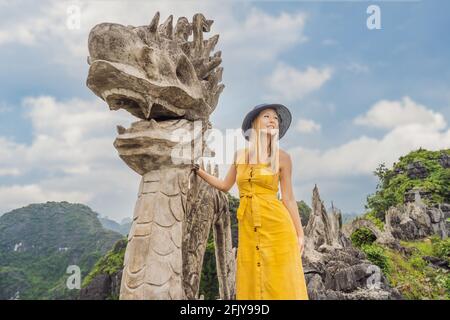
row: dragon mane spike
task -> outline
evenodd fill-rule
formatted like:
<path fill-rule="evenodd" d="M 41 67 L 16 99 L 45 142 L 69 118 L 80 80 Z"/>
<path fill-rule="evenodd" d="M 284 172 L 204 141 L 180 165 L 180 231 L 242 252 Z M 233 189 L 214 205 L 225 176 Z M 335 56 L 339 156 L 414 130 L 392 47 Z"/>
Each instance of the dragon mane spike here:
<path fill-rule="evenodd" d="M 193 16 L 192 28 L 193 26 L 193 41 L 196 55 L 200 56 L 203 51 L 203 27 L 205 20 L 205 19 L 203 15 L 204 14 L 198 13 Z"/>
<path fill-rule="evenodd" d="M 159 29 L 161 33 L 165 35 L 167 38 L 172 39 L 173 39 L 173 15 L 170 15 L 166 20 L 160 27 Z"/>
<path fill-rule="evenodd" d="M 159 11 L 157 11 L 154 16 L 149 26 L 149 28 L 150 32 L 155 33 L 157 31 L 160 15 Z"/>
<path fill-rule="evenodd" d="M 214 49 L 217 43 L 219 38 L 219 34 L 217 34 L 205 41 L 204 45 L 204 49 L 203 56 L 205 57 L 209 57 L 210 54 Z"/>

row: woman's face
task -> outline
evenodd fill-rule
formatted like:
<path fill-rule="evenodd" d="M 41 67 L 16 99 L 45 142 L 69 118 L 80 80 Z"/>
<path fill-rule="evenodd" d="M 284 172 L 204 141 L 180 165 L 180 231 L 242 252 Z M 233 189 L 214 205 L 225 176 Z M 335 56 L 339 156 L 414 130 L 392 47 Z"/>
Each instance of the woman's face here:
<path fill-rule="evenodd" d="M 279 121 L 278 116 L 275 110 L 269 108 L 262 111 L 261 111 L 257 119 L 260 121 L 260 129 L 267 130 L 268 134 L 272 134 L 276 131 L 272 131 L 275 129 L 278 130 L 279 128 Z"/>

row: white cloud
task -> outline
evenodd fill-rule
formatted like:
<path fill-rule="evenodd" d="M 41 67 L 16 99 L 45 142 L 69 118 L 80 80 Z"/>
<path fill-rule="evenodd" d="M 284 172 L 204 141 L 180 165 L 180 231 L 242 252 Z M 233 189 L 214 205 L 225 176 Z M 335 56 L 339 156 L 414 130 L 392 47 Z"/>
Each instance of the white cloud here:
<path fill-rule="evenodd" d="M 381 100 L 372 106 L 367 113 L 354 119 L 355 124 L 387 129 L 391 129 L 401 125 L 414 124 L 420 124 L 424 126 L 429 126 L 437 130 L 442 129 L 446 127 L 446 122 L 442 114 L 440 114 L 428 109 L 424 106 L 417 103 L 407 96 L 400 101 Z"/>
<path fill-rule="evenodd" d="M 272 74 L 268 76 L 265 80 L 268 91 L 266 98 L 276 100 L 281 99 L 287 101 L 293 101 L 301 99 L 308 94 L 319 89 L 327 81 L 332 77 L 332 69 L 327 67 L 320 69 L 315 68 L 310 66 L 305 69 L 307 70 L 302 71 L 281 62 L 279 62 L 275 68 Z"/>
<path fill-rule="evenodd" d="M 52 96 L 26 97 L 22 107 L 31 124 L 33 139 L 30 145 L 15 142 L 0 136 L 0 161 L 2 165 L 0 176 L 10 175 L 15 178 L 26 179 L 27 183 L 0 186 L 0 213 L 32 202 L 59 201 L 80 202 L 99 207 L 112 217 L 121 218 L 131 210 L 137 194 L 139 175 L 126 166 L 118 156 L 113 144 L 118 124 L 128 127 L 135 119 L 124 111 L 110 111 L 107 105 L 99 99 L 88 100 L 74 99 L 59 102 Z M 39 173 L 38 180 L 35 172 Z"/>
<path fill-rule="evenodd" d="M 178 17 L 185 16 L 191 21 L 194 14 L 200 12 L 204 14 L 207 19 L 213 19 L 214 23 L 209 34 L 205 34 L 206 39 L 218 33 L 220 37 L 216 50 L 222 50 L 226 56 L 227 61 L 251 59 L 252 63 L 276 58 L 279 54 L 296 44 L 306 41 L 303 31 L 306 19 L 306 14 L 301 12 L 293 13 L 283 12 L 276 16 L 270 15 L 246 2 L 236 3 L 232 1 L 221 2 L 217 1 L 194 2 L 172 1 L 150 1 L 134 3 L 127 1 L 76 1 L 64 2 L 53 0 L 39 2 L 39 10 L 26 10 L 19 4 L 11 3 L 0 17 L 0 46 L 15 43 L 31 46 L 39 46 L 46 49 L 49 53 L 49 58 L 70 68 L 71 72 L 80 72 L 79 67 L 86 66 L 86 58 L 88 54 L 87 42 L 88 34 L 92 27 L 101 22 L 109 22 L 135 26 L 149 24 L 156 11 L 160 12 L 160 23 L 164 22 L 169 15 L 173 13 L 175 24 Z M 73 5 L 77 5 L 80 10 L 80 28 L 69 28 L 68 23 L 72 18 L 67 8 Z M 239 10 L 239 15 L 234 11 Z"/>
<path fill-rule="evenodd" d="M 111 160 L 111 139 L 116 133 L 115 125 L 124 122 L 130 123 L 135 119 L 122 110 L 118 112 L 112 112 L 102 100 L 96 98 L 87 102 L 76 98 L 64 102 L 56 101 L 52 96 L 42 96 L 38 97 L 29 97 L 22 100 L 26 115 L 31 121 L 33 129 L 34 141 L 27 151 L 28 163 L 46 164 L 52 167 L 52 170 L 59 169 L 63 171 L 69 171 L 78 170 L 94 159 L 106 161 Z"/>
<path fill-rule="evenodd" d="M 251 7 L 249 13 L 243 21 L 231 20 L 218 31 L 223 42 L 226 48 L 224 51 L 226 55 L 238 60 L 249 59 L 254 63 L 259 61 L 263 61 L 275 59 L 281 52 L 285 51 L 295 45 L 307 41 L 307 37 L 304 34 L 304 26 L 308 16 L 302 12 L 291 13 L 283 12 L 277 16 L 273 16 L 255 7 Z"/>
<path fill-rule="evenodd" d="M 0 186 L 0 197 L 1 209 L 0 214 L 18 208 L 34 203 L 40 203 L 50 201 L 60 201 L 64 200 L 70 202 L 85 203 L 92 199 L 92 195 L 88 192 L 74 191 L 45 190 L 39 184 L 28 184 L 25 185 Z"/>
<path fill-rule="evenodd" d="M 295 127 L 297 131 L 304 133 L 310 133 L 321 130 L 321 125 L 312 120 L 308 119 L 303 119 L 299 118 L 297 122 Z"/>
<path fill-rule="evenodd" d="M 450 148 L 450 129 L 441 127 L 445 123 L 441 114 L 434 112 L 428 108 L 421 106 L 418 111 L 424 116 L 428 116 L 431 120 L 424 123 L 422 118 L 409 118 L 409 121 L 385 124 L 394 127 L 379 139 L 362 136 L 332 148 L 325 150 L 309 149 L 301 147 L 295 147 L 290 150 L 292 158 L 296 160 L 295 177 L 301 181 L 314 181 L 321 178 L 333 179 L 337 177 L 342 178 L 363 175 L 371 176 L 378 165 L 383 162 L 389 167 L 401 156 L 421 147 L 430 150 L 437 150 Z M 417 105 L 411 99 L 407 105 Z M 434 125 L 428 124 L 433 118 L 435 121 Z M 401 102 L 395 102 L 391 105 L 401 105 Z"/>
<path fill-rule="evenodd" d="M 25 156 L 26 158 L 27 146 L 25 145 L 19 144 L 9 140 L 9 139 L 0 136 L 0 161 L 2 169 L 3 175 L 8 175 L 7 173 L 15 172 L 22 173 L 26 168 L 24 162 Z"/>
<path fill-rule="evenodd" d="M 15 168 L 11 168 L 3 169 L 5 168 L 0 168 L 0 176 L 8 176 L 6 175 L 15 176 L 19 176 L 21 173 L 19 169 Z"/>
<path fill-rule="evenodd" d="M 142 25 L 149 24 L 156 11 L 160 11 L 160 24 L 173 12 L 175 22 L 178 14 L 185 15 L 190 19 L 196 11 L 203 12 L 213 11 L 219 4 L 205 3 L 196 8 L 189 2 L 153 1 L 134 3 L 127 1 L 66 1 L 49 0 L 42 1 L 32 10 L 26 10 L 19 4 L 10 4 L 1 16 L 0 29 L 0 46 L 13 43 L 17 43 L 29 46 L 35 46 L 48 49 L 49 54 L 48 58 L 69 67 L 71 71 L 79 71 L 75 67 L 85 66 L 88 53 L 87 41 L 90 29 L 99 23 L 106 22 L 119 23 L 125 25 Z M 76 5 L 80 11 L 79 28 L 74 28 L 70 26 L 74 13 L 68 11 L 69 7 Z M 223 13 L 228 12 L 225 7 Z"/>

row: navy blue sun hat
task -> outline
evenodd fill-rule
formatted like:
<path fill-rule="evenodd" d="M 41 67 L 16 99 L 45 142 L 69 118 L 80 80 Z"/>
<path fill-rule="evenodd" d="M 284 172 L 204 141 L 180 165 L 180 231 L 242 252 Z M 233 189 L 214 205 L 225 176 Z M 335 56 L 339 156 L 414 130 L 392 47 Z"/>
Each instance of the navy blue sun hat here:
<path fill-rule="evenodd" d="M 279 117 L 279 140 L 284 136 L 290 125 L 292 120 L 292 116 L 288 108 L 281 104 L 270 104 L 264 103 L 256 106 L 250 111 L 246 115 L 243 121 L 242 126 L 242 131 L 244 136 L 246 140 L 249 140 L 250 130 L 252 122 L 258 115 L 262 110 L 269 108 L 275 109 Z"/>

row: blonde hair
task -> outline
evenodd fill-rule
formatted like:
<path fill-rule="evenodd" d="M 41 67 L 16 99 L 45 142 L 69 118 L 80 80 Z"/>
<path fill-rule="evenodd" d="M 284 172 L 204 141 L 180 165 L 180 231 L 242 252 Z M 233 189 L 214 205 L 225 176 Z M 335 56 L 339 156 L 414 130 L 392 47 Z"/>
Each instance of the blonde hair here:
<path fill-rule="evenodd" d="M 269 140 L 267 137 L 268 133 L 264 130 L 261 130 L 260 121 L 260 116 L 262 111 L 258 115 L 252 122 L 252 129 L 250 132 L 249 140 L 248 157 L 246 151 L 245 163 L 252 164 L 262 164 L 261 156 L 267 153 L 268 144 L 270 145 L 270 149 L 269 153 L 267 157 L 268 162 L 265 162 L 265 164 L 269 163 L 270 165 L 271 174 L 277 174 L 279 170 L 279 131 L 274 134 L 270 136 Z"/>

